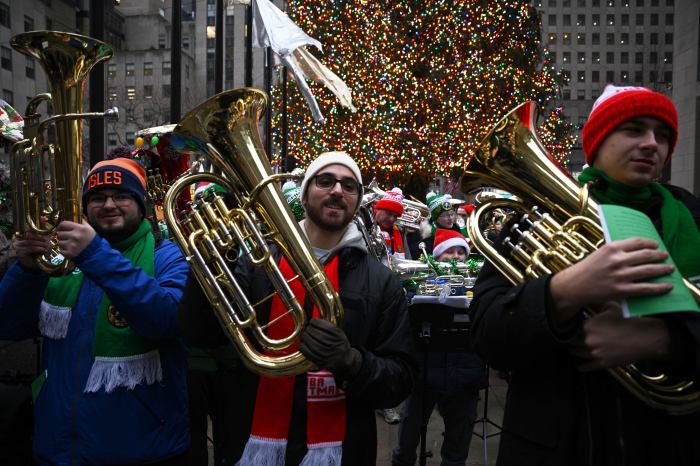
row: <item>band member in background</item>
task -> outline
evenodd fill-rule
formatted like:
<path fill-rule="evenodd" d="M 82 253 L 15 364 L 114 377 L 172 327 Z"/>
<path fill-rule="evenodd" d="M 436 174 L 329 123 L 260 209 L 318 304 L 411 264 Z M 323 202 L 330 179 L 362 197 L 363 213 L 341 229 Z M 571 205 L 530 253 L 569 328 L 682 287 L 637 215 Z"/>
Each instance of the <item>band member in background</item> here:
<path fill-rule="evenodd" d="M 309 321 L 300 338 L 299 350 L 320 369 L 294 377 L 259 377 L 241 366 L 236 382 L 226 389 L 235 402 L 228 415 L 238 420 L 237 429 L 229 434 L 227 464 L 266 464 L 270 465 L 327 464 L 375 465 L 376 459 L 376 430 L 375 409 L 396 406 L 409 394 L 413 385 L 414 353 L 404 293 L 398 281 L 388 269 L 369 255 L 364 238 L 353 222 L 362 198 L 362 178 L 358 167 L 349 155 L 343 152 L 330 152 L 321 155 L 309 165 L 301 186 L 301 200 L 307 215 L 300 225 L 332 284 L 337 289 L 344 308 L 342 327 L 337 327 L 322 319 L 312 317 L 309 306 Z M 199 346 L 216 344 L 225 338 L 216 318 L 199 286 L 191 277 L 180 310 L 181 326 L 188 342 Z M 271 286 L 267 274 L 243 258 L 236 263 L 235 276 L 249 301 L 257 302 L 269 293 Z M 264 303 L 258 314 L 262 325 L 286 311 L 277 297 Z M 285 258 L 279 258 L 281 269 L 292 273 Z M 278 319 L 267 331 L 286 324 L 286 319 Z M 305 302 L 300 290 L 296 295 L 300 302 Z M 325 395 L 319 394 L 316 388 L 323 386 Z"/>
<path fill-rule="evenodd" d="M 374 213 L 375 221 L 380 228 L 383 236 L 386 242 L 388 253 L 402 259 L 410 259 L 410 256 L 405 247 L 406 242 L 405 233 L 400 227 L 396 225 L 396 221 L 404 212 L 403 200 L 404 196 L 400 188 L 395 187 L 385 193 L 383 197 L 377 201 L 374 207 Z"/>
<path fill-rule="evenodd" d="M 658 295 L 669 292 L 671 284 L 651 280 L 671 273 L 674 267 L 660 262 L 668 256 L 654 240 L 635 238 L 609 242 L 577 263 L 557 273 L 530 280 L 513 287 L 488 261 L 478 278 L 470 310 L 473 340 L 477 349 L 493 367 L 511 370 L 497 465 L 695 465 L 700 464 L 700 450 L 696 434 L 700 429 L 700 413 L 673 416 L 648 406 L 615 381 L 606 369 L 632 364 L 694 379 L 700 372 L 700 316 L 695 313 L 656 314 L 648 317 L 623 318 L 616 302 L 626 298 Z M 645 88 L 608 86 L 595 103 L 581 135 L 587 166 L 578 180 L 592 183 L 592 195 L 601 203 L 623 205 L 644 212 L 653 221 L 681 275 L 688 277 L 700 276 L 700 202 L 690 193 L 678 187 L 655 183 L 671 156 L 678 137 L 677 111 L 669 98 Z M 583 309 L 592 306 L 602 310 L 584 320 Z"/>
<path fill-rule="evenodd" d="M 38 464 L 135 464 L 186 465 L 186 452 L 190 442 L 187 414 L 186 352 L 177 330 L 177 309 L 189 268 L 178 247 L 168 241 L 157 244 L 145 215 L 145 170 L 133 159 L 117 158 L 97 163 L 89 173 L 83 188 L 82 203 L 87 221 L 80 224 L 64 220 L 58 225 L 57 236 L 61 254 L 78 265 L 74 272 L 62 277 L 51 278 L 36 267 L 35 259 L 48 252 L 48 237 L 27 233 L 15 241 L 17 260 L 0 283 L 0 339 L 25 339 L 42 334 L 43 372 L 33 385 L 35 422 L 34 433 L 34 453 Z"/>
<path fill-rule="evenodd" d="M 468 238 L 466 229 L 457 225 L 456 220 L 457 215 L 456 206 L 450 194 L 438 194 L 431 191 L 426 195 L 426 200 L 430 213 L 430 217 L 428 221 L 423 223 L 420 230 L 410 235 L 409 242 L 409 246 L 410 252 L 413 258 L 418 258 L 423 254 L 418 244 L 423 243 L 428 254 L 432 253 L 433 242 L 436 229 L 439 228 L 457 231 L 464 236 Z"/>
<path fill-rule="evenodd" d="M 459 350 L 427 352 L 427 361 L 424 354 L 419 352 L 417 360 L 420 365 L 420 372 L 416 377 L 416 387 L 404 405 L 399 432 L 399 442 L 392 455 L 392 466 L 412 466 L 416 464 L 417 455 L 416 450 L 419 443 L 421 428 L 424 417 L 428 419 L 436 404 L 444 423 L 444 436 L 441 448 L 441 465 L 464 466 L 467 460 L 479 396 L 478 391 L 487 386 L 487 370 L 484 362 L 469 347 Z M 469 246 L 465 238 L 459 232 L 437 228 L 432 256 L 439 261 L 466 261 L 469 254 Z M 453 312 L 450 308 L 436 303 L 430 313 Z M 427 362 L 427 374 L 423 375 L 423 361 Z"/>

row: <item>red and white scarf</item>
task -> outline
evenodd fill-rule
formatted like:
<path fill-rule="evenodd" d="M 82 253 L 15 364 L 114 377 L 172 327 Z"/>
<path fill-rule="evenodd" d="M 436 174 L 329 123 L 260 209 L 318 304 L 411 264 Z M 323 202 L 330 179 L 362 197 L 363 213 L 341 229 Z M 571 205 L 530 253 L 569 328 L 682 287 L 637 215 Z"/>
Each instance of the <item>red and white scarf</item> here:
<path fill-rule="evenodd" d="M 382 235 L 385 240 L 389 254 L 392 254 L 399 257 L 404 258 L 405 254 L 404 246 L 401 233 L 399 229 L 394 225 L 392 228 L 391 234 L 382 230 Z"/>
<path fill-rule="evenodd" d="M 292 412 L 295 376 L 273 377 L 260 376 L 256 397 L 251 433 L 238 466 L 283 466 L 285 462 L 285 455 Z M 342 458 L 342 445 L 345 437 L 346 417 L 345 393 L 336 385 L 333 375 L 324 368 L 314 372 L 307 372 L 307 452 L 301 464 L 303 466 L 340 466 Z M 267 329 L 267 335 L 273 338 L 279 338 L 289 335 L 293 327 L 292 317 L 286 316 L 281 318 Z M 325 267 L 325 272 L 336 292 L 338 291 L 338 259 L 336 255 Z M 270 321 L 287 313 L 287 309 L 276 295 L 271 302 Z M 289 285 L 300 303 L 304 303 L 306 291 L 299 280 L 294 280 Z M 279 266 L 282 273 L 288 281 L 296 275 L 283 257 Z M 298 341 L 287 350 L 288 354 L 295 351 L 298 345 Z M 319 317 L 318 311 L 314 305 L 313 318 Z"/>

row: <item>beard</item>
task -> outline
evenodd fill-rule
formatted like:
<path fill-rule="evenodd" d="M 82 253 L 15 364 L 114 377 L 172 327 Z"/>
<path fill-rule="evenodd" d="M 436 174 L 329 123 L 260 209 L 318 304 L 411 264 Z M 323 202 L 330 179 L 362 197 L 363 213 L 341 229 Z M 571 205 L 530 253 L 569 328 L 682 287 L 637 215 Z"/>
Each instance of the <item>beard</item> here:
<path fill-rule="evenodd" d="M 322 229 L 331 232 L 337 232 L 345 229 L 352 220 L 354 216 L 354 211 L 349 210 L 347 203 L 343 199 L 330 197 L 318 205 L 312 205 L 307 202 L 306 209 L 306 218 Z M 325 210 L 325 207 L 338 207 L 342 209 L 329 212 Z"/>
<path fill-rule="evenodd" d="M 102 224 L 100 221 L 88 219 L 89 223 L 98 234 L 109 242 L 112 243 L 119 242 L 129 237 L 138 229 L 141 224 L 142 218 L 124 217 L 122 225 Z"/>

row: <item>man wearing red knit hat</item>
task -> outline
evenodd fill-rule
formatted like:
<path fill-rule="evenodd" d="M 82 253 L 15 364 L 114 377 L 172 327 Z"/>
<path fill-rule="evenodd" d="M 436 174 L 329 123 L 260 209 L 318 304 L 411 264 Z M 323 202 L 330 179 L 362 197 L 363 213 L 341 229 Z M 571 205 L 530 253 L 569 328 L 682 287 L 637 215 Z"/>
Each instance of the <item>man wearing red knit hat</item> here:
<path fill-rule="evenodd" d="M 618 87 L 609 85 L 595 102 L 581 137 L 587 164 L 579 178 L 599 203 L 621 205 L 643 212 L 651 219 L 669 252 L 662 250 L 656 241 L 639 237 L 609 242 L 579 262 L 559 272 L 531 280 L 515 287 L 487 262 L 477 281 L 470 310 L 474 345 L 490 364 L 512 372 L 497 466 L 530 464 L 547 465 L 699 465 L 700 455 L 696 439 L 700 426 L 700 412 L 670 415 L 663 409 L 650 407 L 617 382 L 608 370 L 633 364 L 647 372 L 673 374 L 692 382 L 700 372 L 700 315 L 691 312 L 659 313 L 645 317 L 623 318 L 619 303 L 622 299 L 668 294 L 672 285 L 653 280 L 671 273 L 675 267 L 662 262 L 670 255 L 680 274 L 694 282 L 700 277 L 700 202 L 690 193 L 678 187 L 656 182 L 671 157 L 678 137 L 677 112 L 670 98 L 642 87 Z M 585 319 L 583 310 L 591 307 L 600 311 Z"/>
<path fill-rule="evenodd" d="M 403 199 L 404 197 L 401 188 L 396 187 L 386 192 L 384 196 L 377 201 L 374 207 L 374 214 L 376 223 L 380 227 L 383 236 L 386 242 L 388 253 L 402 259 L 410 257 L 406 250 L 404 245 L 406 244 L 404 232 L 396 225 L 396 221 L 404 213 Z"/>

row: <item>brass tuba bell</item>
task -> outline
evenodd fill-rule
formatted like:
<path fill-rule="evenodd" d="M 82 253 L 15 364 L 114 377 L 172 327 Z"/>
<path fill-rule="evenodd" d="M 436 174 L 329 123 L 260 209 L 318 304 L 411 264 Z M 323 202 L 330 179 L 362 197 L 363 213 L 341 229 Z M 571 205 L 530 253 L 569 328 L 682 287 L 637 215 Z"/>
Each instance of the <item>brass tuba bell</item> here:
<path fill-rule="evenodd" d="M 488 184 L 516 195 L 517 199 L 496 198 L 487 200 L 471 214 L 468 224 L 470 238 L 477 249 L 506 277 L 514 284 L 520 284 L 529 278 L 534 278 L 559 271 L 579 261 L 602 245 L 604 238 L 597 209 L 598 204 L 588 196 L 588 186 L 581 186 L 553 161 L 535 134 L 533 115 L 536 107 L 534 102 L 527 102 L 517 107 L 497 123 L 481 143 L 476 153 L 465 169 L 465 179 L 467 191 Z M 614 378 L 636 397 L 651 407 L 673 415 L 687 414 L 700 409 L 700 380 L 681 380 L 665 373 L 646 373 L 632 363 L 628 366 L 609 369 Z M 520 220 L 512 235 L 503 242 L 512 249 L 509 257 L 502 256 L 482 233 L 485 223 L 493 211 L 501 209 L 515 214 Z M 696 301 L 700 302 L 700 290 L 685 279 L 684 281 Z M 587 309 L 586 313 L 595 313 L 596 309 Z"/>
<path fill-rule="evenodd" d="M 83 113 L 83 92 L 86 78 L 94 65 L 112 57 L 112 50 L 108 45 L 92 38 L 70 33 L 50 31 L 36 31 L 18 34 L 9 41 L 16 50 L 37 60 L 45 71 L 51 92 L 38 95 L 31 99 L 27 105 L 25 115 L 24 139 L 14 144 L 11 151 L 10 160 L 14 190 L 14 219 L 17 233 L 22 234 L 29 231 L 52 236 L 57 225 L 64 220 L 80 223 L 82 218 L 82 153 L 83 133 L 81 120 L 104 117 L 115 119 L 118 114 L 116 108 L 103 112 Z M 56 244 L 49 255 L 37 259 L 37 266 L 51 275 L 61 275 L 71 270 L 74 265 L 62 258 Z M 54 115 L 40 122 L 37 107 L 43 101 L 51 102 Z M 49 144 L 45 141 L 44 132 L 51 124 L 55 129 L 57 143 Z"/>
<path fill-rule="evenodd" d="M 264 92 L 250 87 L 223 92 L 208 99 L 189 112 L 173 130 L 173 135 L 182 138 L 188 148 L 207 154 L 224 176 L 208 173 L 191 173 L 178 178 L 167 191 L 164 204 L 164 213 L 170 232 L 190 262 L 192 271 L 214 310 L 226 334 L 236 346 L 243 361 L 251 371 L 267 376 L 282 376 L 306 372 L 314 366 L 298 351 L 289 352 L 305 325 L 306 313 L 279 269 L 268 243 L 274 244 L 285 258 L 317 307 L 322 318 L 338 325 L 343 315 L 342 303 L 313 253 L 305 236 L 288 207 L 277 181 L 295 175 L 273 175 L 259 135 L 258 122 L 269 101 Z M 253 265 L 264 269 L 276 292 L 257 303 L 251 303 L 241 289 L 228 264 L 242 255 L 248 256 Z M 265 334 L 265 327 L 256 320 L 257 306 L 271 299 L 276 293 L 294 321 L 294 331 L 280 339 L 272 339 Z M 179 213 L 177 199 L 196 182 L 212 182 L 226 189 L 230 202 L 219 195 L 196 201 L 189 212 Z"/>

